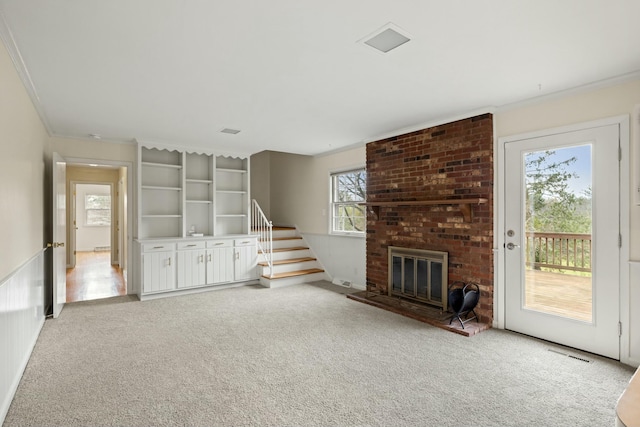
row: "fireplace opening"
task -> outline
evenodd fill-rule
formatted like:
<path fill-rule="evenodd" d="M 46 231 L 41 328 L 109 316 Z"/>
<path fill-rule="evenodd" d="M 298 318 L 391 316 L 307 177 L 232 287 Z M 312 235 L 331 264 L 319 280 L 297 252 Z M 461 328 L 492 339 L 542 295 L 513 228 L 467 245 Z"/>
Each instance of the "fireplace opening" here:
<path fill-rule="evenodd" d="M 448 252 L 396 247 L 389 247 L 389 280 L 388 287 L 390 296 L 398 296 L 412 299 L 436 306 L 444 310 L 447 309 L 448 258 Z"/>

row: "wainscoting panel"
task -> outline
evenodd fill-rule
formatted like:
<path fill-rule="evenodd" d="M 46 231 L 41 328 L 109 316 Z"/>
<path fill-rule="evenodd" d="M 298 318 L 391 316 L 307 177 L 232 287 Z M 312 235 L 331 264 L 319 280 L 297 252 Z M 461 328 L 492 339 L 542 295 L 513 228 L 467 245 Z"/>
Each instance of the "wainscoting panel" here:
<path fill-rule="evenodd" d="M 44 322 L 44 250 L 42 250 L 1 282 L 0 283 L 0 426 L 4 420 L 27 363 Z"/>
<path fill-rule="evenodd" d="M 366 241 L 364 237 L 352 237 L 322 234 L 316 234 L 302 233 L 302 236 L 306 243 L 320 262 L 325 270 L 332 279 L 337 279 L 350 282 L 353 288 L 364 290 L 366 281 Z"/>
<path fill-rule="evenodd" d="M 640 261 L 630 261 L 629 264 L 630 269 L 629 274 L 629 300 L 621 302 L 624 304 L 629 304 L 629 324 L 627 330 L 629 334 L 629 361 L 636 366 L 640 365 L 640 311 L 635 309 L 638 305 L 638 301 L 640 301 Z"/>

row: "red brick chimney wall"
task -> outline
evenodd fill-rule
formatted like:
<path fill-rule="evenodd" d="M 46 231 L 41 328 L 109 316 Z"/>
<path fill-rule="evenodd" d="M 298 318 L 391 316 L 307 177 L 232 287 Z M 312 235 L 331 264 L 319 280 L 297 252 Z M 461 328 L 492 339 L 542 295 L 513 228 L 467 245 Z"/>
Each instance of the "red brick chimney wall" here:
<path fill-rule="evenodd" d="M 488 203 L 471 205 L 472 221 L 465 221 L 458 204 L 415 206 L 379 206 L 377 218 L 369 209 L 367 219 L 367 288 L 387 294 L 388 290 L 388 246 L 445 251 L 449 254 L 448 280 L 478 283 L 481 290 L 480 301 L 476 309 L 481 321 L 490 323 L 493 317 L 493 119 L 490 113 L 370 143 L 366 146 L 367 192 L 367 203 L 472 198 L 486 198 Z"/>

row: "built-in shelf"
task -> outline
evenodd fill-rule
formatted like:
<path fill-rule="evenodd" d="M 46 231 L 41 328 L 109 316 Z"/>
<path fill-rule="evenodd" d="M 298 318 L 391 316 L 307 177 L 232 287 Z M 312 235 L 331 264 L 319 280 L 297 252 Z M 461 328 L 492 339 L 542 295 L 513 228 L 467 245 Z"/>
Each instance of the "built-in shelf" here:
<path fill-rule="evenodd" d="M 149 215 L 142 215 L 142 218 L 181 218 L 182 216 L 183 215 L 175 214 L 160 214 L 154 215 L 156 214 L 153 214 Z"/>
<path fill-rule="evenodd" d="M 154 167 L 163 168 L 182 169 L 182 165 L 167 164 L 163 163 L 147 162 L 141 162 L 141 165 L 144 166 Z"/>
<path fill-rule="evenodd" d="M 211 180 L 193 179 L 185 179 L 186 183 L 206 184 L 211 184 L 214 182 Z"/>
<path fill-rule="evenodd" d="M 150 186 L 146 185 L 141 187 L 142 189 L 151 190 L 163 190 L 176 191 L 180 191 L 183 189 L 179 187 L 172 187 L 154 186 Z"/>
<path fill-rule="evenodd" d="M 244 194 L 248 193 L 246 191 L 236 190 L 216 190 L 216 193 L 234 194 Z"/>
<path fill-rule="evenodd" d="M 239 173 L 243 174 L 248 172 L 246 170 L 238 169 L 231 169 L 221 168 L 217 168 L 216 170 L 217 172 L 234 173 Z"/>
<path fill-rule="evenodd" d="M 237 217 L 247 217 L 247 215 L 245 214 L 218 214 L 215 216 L 220 217 L 226 217 L 230 218 Z"/>
<path fill-rule="evenodd" d="M 471 205 L 482 204 L 486 204 L 489 200 L 485 198 L 468 198 L 464 199 L 443 199 L 419 201 L 390 201 L 372 202 L 360 203 L 366 207 L 377 219 L 379 215 L 379 207 L 385 207 L 412 206 L 454 205 L 458 205 L 465 221 L 470 222 L 472 218 L 472 214 Z"/>
<path fill-rule="evenodd" d="M 186 200 L 186 203 L 201 204 L 211 204 L 214 202 L 207 200 Z"/>

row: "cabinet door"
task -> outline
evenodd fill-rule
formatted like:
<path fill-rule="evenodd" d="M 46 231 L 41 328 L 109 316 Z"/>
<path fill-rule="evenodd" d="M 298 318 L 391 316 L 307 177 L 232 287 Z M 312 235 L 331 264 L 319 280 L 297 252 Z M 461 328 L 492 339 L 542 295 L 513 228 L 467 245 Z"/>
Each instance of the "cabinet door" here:
<path fill-rule="evenodd" d="M 206 277 L 205 250 L 181 250 L 177 252 L 177 288 L 185 288 L 206 285 Z"/>
<path fill-rule="evenodd" d="M 207 282 L 211 284 L 225 283 L 233 281 L 233 259 L 234 253 L 232 247 L 223 247 L 219 248 L 207 249 Z"/>
<path fill-rule="evenodd" d="M 143 281 L 143 293 L 150 293 L 167 291 L 175 288 L 175 271 L 174 252 L 152 252 L 152 253 L 142 253 Z"/>
<path fill-rule="evenodd" d="M 234 276 L 236 281 L 251 280 L 257 278 L 257 247 L 252 245 L 250 246 L 234 247 L 235 254 L 234 265 Z"/>

